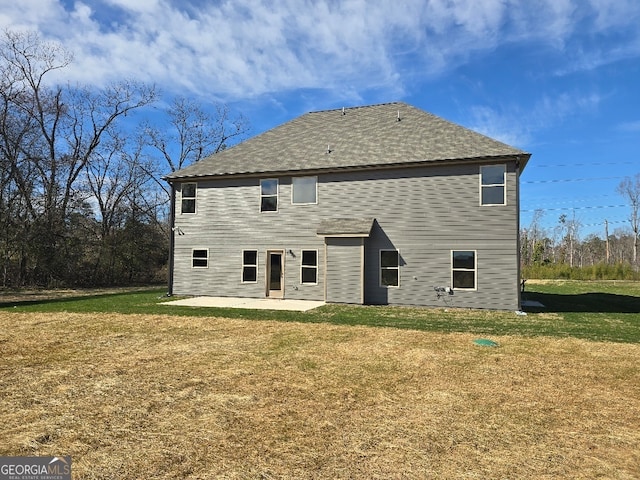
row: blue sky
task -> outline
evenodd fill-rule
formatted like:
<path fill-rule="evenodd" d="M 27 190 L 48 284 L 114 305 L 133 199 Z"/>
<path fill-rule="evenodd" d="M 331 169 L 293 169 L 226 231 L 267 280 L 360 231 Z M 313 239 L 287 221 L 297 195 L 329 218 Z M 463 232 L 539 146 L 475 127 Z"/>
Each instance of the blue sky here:
<path fill-rule="evenodd" d="M 74 53 L 74 63 L 64 71 L 64 79 L 99 86 L 113 80 L 132 78 L 157 84 L 166 99 L 177 94 L 190 96 L 204 103 L 222 102 L 251 120 L 252 136 L 309 111 L 397 101 L 408 103 L 532 153 L 532 158 L 522 177 L 522 226 L 527 228 L 536 209 L 543 209 L 543 222 L 551 231 L 563 213 L 581 223 L 580 235 L 604 234 L 604 219 L 610 222 L 610 231 L 626 227 L 629 210 L 615 188 L 625 176 L 640 174 L 640 3 L 636 0 L 443 0 L 370 1 L 252 0 L 222 1 L 190 0 L 0 0 L 0 28 L 37 30 L 45 40 L 55 40 Z"/>

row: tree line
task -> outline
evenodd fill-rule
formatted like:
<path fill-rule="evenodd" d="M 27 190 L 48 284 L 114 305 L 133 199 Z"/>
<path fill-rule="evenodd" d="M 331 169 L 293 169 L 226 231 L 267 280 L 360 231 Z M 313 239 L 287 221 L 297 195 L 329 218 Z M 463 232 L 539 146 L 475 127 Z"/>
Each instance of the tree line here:
<path fill-rule="evenodd" d="M 162 99 L 155 86 L 130 80 L 117 81 L 100 88 L 64 83 L 64 70 L 73 60 L 71 54 L 57 44 L 43 41 L 36 33 L 6 31 L 0 38 L 0 282 L 2 287 L 40 286 L 45 287 L 126 285 L 165 281 L 168 252 L 169 225 L 168 210 L 170 191 L 161 176 L 218 151 L 247 134 L 250 125 L 241 115 L 233 116 L 225 105 L 214 105 L 209 112 L 190 99 L 176 97 L 162 108 L 156 106 Z"/>
<path fill-rule="evenodd" d="M 621 180 L 616 190 L 627 202 L 630 208 L 627 227 L 614 229 L 611 233 L 607 220 L 603 222 L 604 235 L 600 236 L 592 233 L 583 238 L 580 231 L 582 226 L 575 216 L 561 215 L 553 228 L 542 228 L 543 210 L 536 210 L 529 226 L 521 230 L 520 237 L 521 260 L 524 278 L 564 278 L 587 279 L 627 279 L 640 280 L 638 249 L 640 238 L 640 174 Z"/>

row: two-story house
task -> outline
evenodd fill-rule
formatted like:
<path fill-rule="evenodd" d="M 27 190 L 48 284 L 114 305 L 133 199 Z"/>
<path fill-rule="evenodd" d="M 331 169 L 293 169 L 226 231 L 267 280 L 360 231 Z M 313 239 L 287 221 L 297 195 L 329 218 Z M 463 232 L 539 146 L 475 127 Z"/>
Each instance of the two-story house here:
<path fill-rule="evenodd" d="M 357 304 L 443 305 L 443 294 L 449 305 L 475 308 L 520 309 L 519 232 L 519 177 L 531 155 L 404 103 L 385 104 L 308 113 L 165 177 L 172 186 L 172 221 L 170 294 L 286 298 Z M 433 287 L 446 287 L 444 292 Z"/>

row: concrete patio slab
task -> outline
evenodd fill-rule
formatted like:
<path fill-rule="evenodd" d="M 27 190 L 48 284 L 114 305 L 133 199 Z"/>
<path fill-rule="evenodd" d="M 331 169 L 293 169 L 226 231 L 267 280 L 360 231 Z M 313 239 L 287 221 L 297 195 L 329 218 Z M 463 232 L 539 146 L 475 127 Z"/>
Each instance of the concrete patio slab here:
<path fill-rule="evenodd" d="M 228 297 L 218 297 L 201 296 L 166 302 L 162 305 L 197 307 L 239 308 L 250 309 L 275 310 L 298 311 L 307 311 L 316 308 L 325 304 L 325 302 L 319 301 L 309 301 L 289 299 L 250 298 Z"/>

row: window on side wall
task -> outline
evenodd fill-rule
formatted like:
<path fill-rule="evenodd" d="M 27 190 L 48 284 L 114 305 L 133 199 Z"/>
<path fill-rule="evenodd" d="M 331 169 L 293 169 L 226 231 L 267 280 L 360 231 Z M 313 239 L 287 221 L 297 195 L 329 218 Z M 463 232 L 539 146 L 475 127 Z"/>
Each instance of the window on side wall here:
<path fill-rule="evenodd" d="M 318 268 L 318 252 L 315 250 L 302 250 L 301 269 L 301 284 L 317 284 Z"/>
<path fill-rule="evenodd" d="M 506 165 L 489 165 L 489 166 L 480 166 L 481 188 L 481 205 L 506 205 L 506 183 L 505 179 L 506 175 Z"/>
<path fill-rule="evenodd" d="M 208 268 L 209 250 L 207 249 L 192 249 L 192 268 Z"/>
<path fill-rule="evenodd" d="M 192 214 L 196 213 L 196 207 L 197 183 L 183 183 L 181 189 L 181 213 L 186 214 Z"/>
<path fill-rule="evenodd" d="M 380 285 L 384 287 L 399 287 L 399 269 L 400 261 L 399 252 L 396 250 L 380 250 Z"/>
<path fill-rule="evenodd" d="M 254 250 L 244 250 L 243 253 L 242 276 L 242 283 L 253 283 L 257 282 L 258 251 Z"/>
<path fill-rule="evenodd" d="M 313 176 L 308 177 L 292 177 L 292 204 L 317 204 L 317 177 Z"/>
<path fill-rule="evenodd" d="M 276 212 L 278 209 L 278 179 L 264 179 L 260 181 L 260 212 Z"/>
<path fill-rule="evenodd" d="M 454 289 L 459 289 L 476 290 L 476 276 L 477 272 L 476 261 L 476 251 L 452 251 L 452 284 Z"/>

